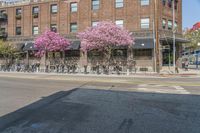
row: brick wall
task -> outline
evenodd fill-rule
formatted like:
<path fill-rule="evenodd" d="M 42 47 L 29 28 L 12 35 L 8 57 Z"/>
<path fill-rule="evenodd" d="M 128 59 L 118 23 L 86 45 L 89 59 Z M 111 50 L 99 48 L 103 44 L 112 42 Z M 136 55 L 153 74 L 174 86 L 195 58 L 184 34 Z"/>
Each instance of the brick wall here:
<path fill-rule="evenodd" d="M 100 9 L 96 11 L 91 10 L 91 0 L 80 0 L 78 7 L 78 12 L 74 13 L 70 13 L 70 4 L 59 0 L 51 2 L 42 2 L 34 3 L 26 5 L 22 5 L 7 7 L 0 7 L 0 10 L 5 10 L 8 14 L 7 32 L 9 37 L 15 36 L 15 32 L 16 26 L 22 26 L 22 32 L 21 36 L 29 37 L 32 36 L 32 26 L 38 25 L 41 34 L 46 28 L 50 28 L 50 24 L 57 24 L 58 30 L 61 34 L 70 34 L 70 23 L 76 22 L 78 25 L 78 31 L 83 31 L 87 27 L 91 26 L 91 21 L 98 21 L 109 20 L 114 22 L 115 20 L 120 19 L 124 20 L 124 27 L 130 31 L 143 31 L 140 27 L 140 19 L 148 17 L 150 18 L 150 28 L 147 30 L 152 30 L 153 24 L 152 25 L 154 15 L 154 11 L 153 0 L 150 0 L 150 6 L 141 6 L 139 0 L 124 0 L 124 7 L 115 9 L 115 0 L 100 0 Z M 172 9 L 167 7 L 163 7 L 160 0 L 160 28 L 162 28 L 162 18 L 172 19 Z M 176 17 L 179 27 L 179 32 L 182 33 L 182 9 L 181 5 L 183 1 L 179 0 L 179 4 L 178 8 L 176 12 Z M 32 8 L 35 6 L 39 6 L 39 19 L 33 19 L 32 12 Z M 51 4 L 58 4 L 58 14 L 50 14 L 50 8 Z M 22 8 L 22 19 L 17 21 L 15 17 L 16 12 L 16 8 Z"/>

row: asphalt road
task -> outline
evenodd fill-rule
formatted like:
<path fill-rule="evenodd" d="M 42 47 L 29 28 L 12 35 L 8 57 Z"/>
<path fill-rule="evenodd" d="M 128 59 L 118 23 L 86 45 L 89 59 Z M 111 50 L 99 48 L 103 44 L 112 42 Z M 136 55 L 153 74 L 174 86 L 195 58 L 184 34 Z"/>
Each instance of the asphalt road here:
<path fill-rule="evenodd" d="M 198 86 L 199 78 L 149 78 L 141 78 L 129 79 L 119 78 L 118 82 L 114 82 L 118 78 L 110 78 L 111 82 L 106 82 L 109 78 L 102 78 L 105 80 L 93 80 L 89 78 L 74 80 L 63 80 L 47 78 L 46 75 L 43 80 L 39 76 L 32 78 L 26 77 L 22 78 L 10 77 L 4 77 L 0 75 L 0 133 L 200 133 L 200 86 Z M 172 84 L 176 81 L 181 84 Z M 184 84 L 188 82 L 188 86 Z"/>

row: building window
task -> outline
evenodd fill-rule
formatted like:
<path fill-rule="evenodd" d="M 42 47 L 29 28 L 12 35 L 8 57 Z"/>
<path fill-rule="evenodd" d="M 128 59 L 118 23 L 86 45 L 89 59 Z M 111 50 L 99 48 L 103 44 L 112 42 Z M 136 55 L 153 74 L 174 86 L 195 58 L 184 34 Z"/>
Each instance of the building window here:
<path fill-rule="evenodd" d="M 39 30 L 38 26 L 33 26 L 33 33 L 32 31 L 33 35 L 38 35 L 39 34 Z"/>
<path fill-rule="evenodd" d="M 171 30 L 172 28 L 172 21 L 170 19 L 168 22 L 168 30 Z"/>
<path fill-rule="evenodd" d="M 133 53 L 135 54 L 133 54 L 136 59 L 148 60 L 152 58 L 152 49 L 135 49 Z"/>
<path fill-rule="evenodd" d="M 70 32 L 77 32 L 77 23 L 71 23 L 70 26 Z"/>
<path fill-rule="evenodd" d="M 141 0 L 141 6 L 149 5 L 149 0 Z"/>
<path fill-rule="evenodd" d="M 92 23 L 92 27 L 98 26 L 96 25 L 100 22 L 96 21 L 93 21 Z"/>
<path fill-rule="evenodd" d="M 21 35 L 21 27 L 16 27 L 16 35 Z"/>
<path fill-rule="evenodd" d="M 141 28 L 144 29 L 148 29 L 150 24 L 150 22 L 149 18 L 145 18 L 141 19 Z"/>
<path fill-rule="evenodd" d="M 77 3 L 72 3 L 70 4 L 71 10 L 71 12 L 77 12 Z"/>
<path fill-rule="evenodd" d="M 115 6 L 116 8 L 120 8 L 123 7 L 123 0 L 115 0 Z"/>
<path fill-rule="evenodd" d="M 34 18 L 38 18 L 39 9 L 38 5 L 37 7 L 33 7 L 32 12 Z"/>
<path fill-rule="evenodd" d="M 22 13 L 22 9 L 21 8 L 17 8 L 16 11 L 16 15 L 21 15 Z"/>
<path fill-rule="evenodd" d="M 172 5 L 172 0 L 168 0 L 168 5 L 171 9 Z"/>
<path fill-rule="evenodd" d="M 34 14 L 38 14 L 39 12 L 39 7 L 37 6 L 35 7 L 33 7 L 32 13 Z"/>
<path fill-rule="evenodd" d="M 3 33 L 7 32 L 6 31 L 6 29 L 4 28 L 0 28 L 0 32 Z"/>
<path fill-rule="evenodd" d="M 6 14 L 6 11 L 5 10 L 1 10 L 0 13 L 1 15 Z"/>
<path fill-rule="evenodd" d="M 1 16 L 3 20 L 7 20 L 7 14 L 5 10 L 1 10 L 0 12 L 0 16 Z"/>
<path fill-rule="evenodd" d="M 116 20 L 115 23 L 117 26 L 123 27 L 123 20 Z"/>
<path fill-rule="evenodd" d="M 113 54 L 114 57 L 127 57 L 127 49 L 114 49 L 112 54 Z"/>
<path fill-rule="evenodd" d="M 166 19 L 162 19 L 162 26 L 164 30 L 166 27 Z"/>
<path fill-rule="evenodd" d="M 80 57 L 80 51 L 78 50 L 67 50 L 69 51 L 65 52 L 65 56 L 66 58 L 69 57 Z"/>
<path fill-rule="evenodd" d="M 166 5 L 166 0 L 162 0 L 163 7 L 164 6 Z"/>
<path fill-rule="evenodd" d="M 178 25 L 176 21 L 174 24 L 174 28 L 177 29 L 178 27 Z"/>
<path fill-rule="evenodd" d="M 22 9 L 21 8 L 17 8 L 16 11 L 16 19 L 19 20 L 21 19 Z"/>
<path fill-rule="evenodd" d="M 178 0 L 175 0 L 175 6 L 174 4 L 175 7 L 173 8 L 177 9 L 178 7 Z"/>
<path fill-rule="evenodd" d="M 57 4 L 53 4 L 52 6 L 51 4 L 51 13 L 56 14 L 58 9 Z"/>
<path fill-rule="evenodd" d="M 98 10 L 99 9 L 100 1 L 101 0 L 92 0 L 92 10 Z"/>
<path fill-rule="evenodd" d="M 57 32 L 57 25 L 56 24 L 52 24 L 50 25 L 51 31 L 56 32 Z"/>

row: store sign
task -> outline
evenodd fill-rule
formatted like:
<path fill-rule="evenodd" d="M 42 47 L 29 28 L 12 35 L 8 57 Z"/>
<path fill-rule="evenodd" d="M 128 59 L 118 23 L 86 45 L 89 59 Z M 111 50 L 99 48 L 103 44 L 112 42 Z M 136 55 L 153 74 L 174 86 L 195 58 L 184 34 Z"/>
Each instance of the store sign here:
<path fill-rule="evenodd" d="M 2 5 L 3 6 L 14 5 L 21 4 L 30 3 L 31 0 L 0 0 L 0 1 Z"/>

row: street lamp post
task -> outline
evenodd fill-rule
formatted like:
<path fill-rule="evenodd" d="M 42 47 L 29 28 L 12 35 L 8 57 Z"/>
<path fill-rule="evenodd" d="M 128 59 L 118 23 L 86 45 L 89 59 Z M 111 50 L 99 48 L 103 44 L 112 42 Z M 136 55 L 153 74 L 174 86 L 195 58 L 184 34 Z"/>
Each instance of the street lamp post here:
<path fill-rule="evenodd" d="M 199 53 L 196 53 L 196 69 L 199 69 Z M 199 46 L 200 46 L 200 42 L 196 45 Z"/>
<path fill-rule="evenodd" d="M 176 70 L 176 44 L 175 39 L 176 37 L 175 32 L 176 34 L 175 20 L 175 0 L 173 0 L 173 69 L 175 74 Z"/>
<path fill-rule="evenodd" d="M 159 7 L 158 0 L 154 0 L 154 24 L 155 22 L 154 27 L 155 25 L 154 30 L 155 30 L 154 34 L 155 34 L 154 36 L 155 40 L 154 38 L 155 48 L 156 59 L 155 62 L 156 60 L 155 67 L 156 65 L 155 69 L 156 67 L 156 72 L 159 73 L 160 73 L 160 49 L 159 36 L 158 32 L 159 26 L 158 9 L 159 8 L 158 5 Z"/>

